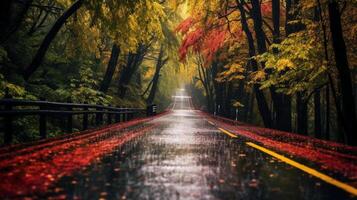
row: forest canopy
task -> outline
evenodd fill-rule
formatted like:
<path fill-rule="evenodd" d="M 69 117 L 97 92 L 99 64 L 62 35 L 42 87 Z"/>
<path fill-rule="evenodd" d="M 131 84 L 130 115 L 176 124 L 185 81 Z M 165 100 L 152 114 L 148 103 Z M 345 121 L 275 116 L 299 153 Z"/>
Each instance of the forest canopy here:
<path fill-rule="evenodd" d="M 357 25 L 357 2 L 343 0 L 151 0 L 3 0 L 0 4 L 0 98 L 8 91 L 12 98 L 98 104 L 126 107 L 143 107 L 157 103 L 162 111 L 167 108 L 176 89 L 184 87 L 191 93 L 195 107 L 210 113 L 252 124 L 318 138 L 356 145 L 357 139 L 356 103 Z M 17 122 L 20 128 L 31 126 L 28 118 Z"/>

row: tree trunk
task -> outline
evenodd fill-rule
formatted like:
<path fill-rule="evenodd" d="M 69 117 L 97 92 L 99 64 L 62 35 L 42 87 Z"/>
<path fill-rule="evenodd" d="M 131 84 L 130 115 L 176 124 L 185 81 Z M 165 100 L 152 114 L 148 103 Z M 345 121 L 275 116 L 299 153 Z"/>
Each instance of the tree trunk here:
<path fill-rule="evenodd" d="M 235 109 L 238 109 L 239 115 L 238 114 L 238 119 L 242 121 L 245 121 L 247 117 L 247 111 L 249 106 L 248 103 L 249 100 L 248 99 L 249 95 L 247 94 L 245 94 L 244 89 L 245 80 L 240 80 L 239 83 L 238 88 L 236 90 L 236 94 L 234 98 L 239 100 L 242 104 L 243 102 L 244 107 L 239 107 Z"/>
<path fill-rule="evenodd" d="M 320 94 L 320 90 L 319 90 L 315 92 L 314 97 L 314 131 L 315 137 L 320 139 L 322 138 L 322 134 L 321 117 L 321 111 Z"/>
<path fill-rule="evenodd" d="M 218 106 L 217 99 L 219 95 L 218 93 L 217 95 L 217 88 L 216 90 L 217 84 L 218 83 L 214 80 L 218 72 L 217 63 L 218 62 L 213 62 L 211 66 L 211 68 L 207 68 L 204 75 L 208 81 L 207 80 L 207 84 L 209 88 L 211 100 L 212 106 L 212 111 L 213 113 L 217 112 L 217 108 Z"/>
<path fill-rule="evenodd" d="M 347 56 L 345 42 L 343 37 L 343 33 L 341 23 L 339 7 L 338 3 L 334 0 L 330 0 L 328 5 L 330 26 L 330 29 L 332 37 L 332 41 L 335 57 L 336 66 L 338 71 L 338 78 L 340 82 L 341 86 L 342 106 L 343 123 L 343 127 L 345 132 L 347 143 L 351 145 L 357 145 L 357 131 L 356 110 L 354 102 L 354 96 L 352 86 L 351 74 L 350 71 Z"/>
<path fill-rule="evenodd" d="M 286 0 L 286 15 L 285 28 L 286 36 L 291 35 L 289 34 L 294 33 L 304 29 L 305 27 L 305 25 L 299 21 L 298 22 L 290 23 L 289 22 L 297 20 L 297 17 L 300 11 L 298 6 L 299 2 L 299 0 Z"/>
<path fill-rule="evenodd" d="M 280 0 L 272 0 L 272 9 L 273 27 L 273 38 L 275 44 L 280 43 Z"/>
<path fill-rule="evenodd" d="M 254 41 L 252 33 L 250 32 L 246 17 L 245 11 L 242 4 L 244 3 L 243 0 L 241 2 L 235 1 L 237 2 L 238 8 L 241 14 L 241 20 L 242 28 L 247 38 L 248 43 L 249 47 L 249 56 L 251 57 L 250 61 L 249 61 L 253 71 L 257 71 L 258 69 L 258 64 L 256 60 L 252 57 L 256 56 L 255 51 Z M 273 124 L 272 121 L 270 113 L 271 113 L 263 92 L 259 89 L 259 85 L 255 84 L 253 86 L 258 106 L 258 109 L 263 120 L 265 127 L 271 128 Z"/>
<path fill-rule="evenodd" d="M 160 69 L 157 69 L 154 76 L 153 81 L 153 82 L 149 95 L 148 99 L 146 101 L 148 105 L 151 105 L 154 101 L 157 89 L 157 87 L 159 83 L 160 73 Z"/>
<path fill-rule="evenodd" d="M 272 119 L 273 127 L 281 130 L 290 131 L 291 129 L 291 114 L 288 100 L 290 100 L 286 95 L 280 94 L 275 91 L 275 87 L 271 86 L 269 89 L 271 95 L 273 108 L 274 113 Z M 260 0 L 252 0 L 252 16 L 254 24 L 254 28 L 256 35 L 257 41 L 258 53 L 261 54 L 265 53 L 267 50 L 264 31 L 262 26 L 263 22 L 261 11 Z M 274 38 L 274 42 L 279 42 L 280 30 L 279 32 L 280 26 L 280 5 L 279 0 L 272 2 L 273 6 L 273 17 L 274 29 L 273 34 Z M 265 68 L 265 62 L 261 62 L 262 68 Z"/>
<path fill-rule="evenodd" d="M 251 14 L 253 19 L 253 25 L 256 36 L 257 41 L 258 53 L 261 54 L 265 53 L 267 50 L 265 40 L 264 29 L 263 31 L 262 25 L 263 21 L 262 20 L 261 10 L 260 1 L 258 0 L 251 0 L 252 8 Z"/>
<path fill-rule="evenodd" d="M 120 51 L 119 47 L 115 44 L 112 47 L 111 56 L 109 61 L 108 64 L 105 75 L 102 82 L 101 81 L 100 90 L 101 92 L 105 93 L 107 92 L 111 82 L 116 68 L 119 55 Z"/>
<path fill-rule="evenodd" d="M 239 116 L 242 121 L 247 122 L 248 122 L 249 118 L 249 112 L 251 108 L 252 107 L 254 106 L 250 104 L 251 100 L 251 98 L 254 98 L 250 93 L 246 92 L 245 91 L 243 99 L 243 103 L 244 107 L 239 109 L 243 111 L 242 113 L 241 111 Z"/>
<path fill-rule="evenodd" d="M 151 105 L 153 102 L 157 91 L 159 80 L 161 68 L 166 64 L 167 60 L 168 59 L 163 59 L 163 49 L 161 46 L 159 56 L 157 60 L 156 67 L 154 75 L 152 82 L 152 86 L 148 97 L 146 102 L 147 102 L 148 105 Z"/>
<path fill-rule="evenodd" d="M 233 86 L 231 82 L 227 82 L 226 85 L 226 91 L 225 100 L 224 111 L 224 115 L 229 118 L 233 117 L 232 116 L 231 108 L 232 106 L 232 97 L 234 92 L 233 90 Z"/>
<path fill-rule="evenodd" d="M 212 66 L 212 68 L 213 74 L 212 72 L 214 87 L 215 95 L 216 111 L 217 115 L 219 115 L 223 116 L 224 108 L 224 87 L 222 83 L 217 82 L 214 78 L 215 78 L 217 74 L 221 72 L 221 69 L 219 64 L 215 62 Z"/>
<path fill-rule="evenodd" d="M 82 5 L 84 0 L 77 0 L 73 5 L 60 16 L 47 34 L 42 42 L 41 46 L 40 47 L 36 53 L 31 63 L 24 71 L 24 79 L 27 81 L 31 76 L 39 67 L 40 66 L 47 51 L 51 43 L 61 28 L 70 16 L 72 16 Z"/>
<path fill-rule="evenodd" d="M 297 119 L 297 132 L 302 135 L 306 135 L 308 134 L 307 129 L 307 123 L 308 119 L 307 112 L 307 102 L 304 101 L 301 93 L 299 92 L 298 92 L 296 97 L 296 101 Z"/>
<path fill-rule="evenodd" d="M 210 91 L 210 80 L 205 76 L 206 72 L 204 71 L 204 67 L 203 67 L 200 62 L 199 65 L 197 67 L 198 69 L 199 79 L 201 82 L 205 90 L 206 96 L 207 106 L 207 110 L 209 113 L 213 113 L 214 111 L 213 104 L 213 100 L 212 95 Z"/>
<path fill-rule="evenodd" d="M 274 87 L 270 88 L 271 94 L 274 99 L 276 103 L 272 105 L 274 105 L 276 118 L 275 117 L 276 122 L 275 126 L 277 129 L 290 132 L 291 131 L 292 123 L 291 125 L 292 120 L 291 113 L 291 97 L 282 93 L 276 93 Z M 272 0 L 272 7 L 273 29 L 273 42 L 276 44 L 280 43 L 280 0 Z M 274 53 L 278 53 L 278 49 L 274 49 Z"/>
<path fill-rule="evenodd" d="M 143 60 L 147 50 L 146 46 L 142 44 L 140 44 L 138 48 L 136 53 L 129 53 L 127 57 L 127 61 L 126 66 L 123 66 L 120 76 L 118 90 L 119 96 L 120 98 L 124 98 L 126 94 L 128 86 L 132 77 L 137 70 L 141 64 Z"/>
<path fill-rule="evenodd" d="M 330 90 L 332 95 L 337 114 L 337 124 L 339 132 L 343 132 L 342 128 L 340 127 L 343 127 L 343 116 L 338 97 L 337 97 L 334 85 L 335 85 L 332 76 L 329 71 L 327 74 L 329 80 L 329 84 L 326 88 L 326 116 L 325 133 L 325 137 L 328 141 L 330 137 Z M 328 43 L 327 28 L 322 13 L 322 8 L 321 1 L 317 0 L 317 3 L 319 22 L 321 26 L 323 33 L 323 40 L 324 52 L 325 60 L 326 60 L 328 64 L 328 68 L 330 68 L 330 58 L 328 48 Z"/>
<path fill-rule="evenodd" d="M 325 137 L 328 141 L 330 139 L 329 135 L 330 129 L 330 96 L 329 85 L 327 85 L 326 88 L 325 98 L 326 104 L 326 112 L 325 129 Z"/>
<path fill-rule="evenodd" d="M 247 116 L 247 122 L 251 122 L 253 121 L 254 107 L 255 107 L 254 98 L 255 94 L 253 89 L 250 94 L 249 92 L 249 108 Z"/>
<path fill-rule="evenodd" d="M 292 129 L 292 125 L 291 106 L 291 97 L 287 95 L 283 94 L 276 93 L 277 105 L 278 109 L 276 109 L 276 124 L 278 129 L 281 130 L 290 132 Z"/>

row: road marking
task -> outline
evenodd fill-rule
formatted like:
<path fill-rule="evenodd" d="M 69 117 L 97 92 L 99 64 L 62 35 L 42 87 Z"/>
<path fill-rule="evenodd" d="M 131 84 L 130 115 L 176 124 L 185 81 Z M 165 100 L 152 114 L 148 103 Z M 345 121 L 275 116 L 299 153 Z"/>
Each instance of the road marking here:
<path fill-rule="evenodd" d="M 246 142 L 247 145 L 259 150 L 276 158 L 288 164 L 305 172 L 322 180 L 326 182 L 344 190 L 352 194 L 357 196 L 357 189 L 345 183 L 339 181 L 314 169 L 311 168 L 292 160 L 284 156 L 274 152 L 251 142 Z"/>
<path fill-rule="evenodd" d="M 228 135 L 233 138 L 237 138 L 238 136 L 222 128 L 217 127 L 220 131 Z M 213 126 L 216 126 L 214 123 L 208 120 L 206 121 Z"/>
<path fill-rule="evenodd" d="M 233 134 L 226 130 L 221 128 L 218 128 L 220 131 L 228 135 L 233 138 L 237 138 L 237 135 Z"/>
<path fill-rule="evenodd" d="M 212 122 L 208 120 L 206 121 L 213 126 L 214 126 L 216 125 Z"/>

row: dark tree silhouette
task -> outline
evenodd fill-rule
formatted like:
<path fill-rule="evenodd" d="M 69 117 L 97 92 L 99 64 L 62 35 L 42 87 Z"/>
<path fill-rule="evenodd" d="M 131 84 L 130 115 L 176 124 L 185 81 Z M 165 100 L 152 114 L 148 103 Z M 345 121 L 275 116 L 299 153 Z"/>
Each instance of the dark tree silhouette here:
<path fill-rule="evenodd" d="M 264 94 L 259 88 L 259 84 L 254 84 L 254 89 L 259 111 L 264 123 L 265 127 L 267 127 L 271 128 L 273 124 L 271 116 L 269 107 Z M 236 0 L 238 7 L 239 10 L 241 14 L 241 22 L 243 31 L 245 34 L 247 38 L 249 49 L 249 55 L 250 57 L 254 57 L 256 55 L 255 51 L 254 40 L 253 36 L 250 30 L 248 25 L 246 16 L 246 12 L 243 6 L 244 2 L 243 0 L 240 1 Z M 258 64 L 256 60 L 254 59 L 250 59 L 250 64 L 253 71 L 257 71 L 258 69 Z"/>
<path fill-rule="evenodd" d="M 34 72 L 38 69 L 42 62 L 49 47 L 53 40 L 54 39 L 61 28 L 70 16 L 71 17 L 82 5 L 84 0 L 77 0 L 76 2 L 72 4 L 70 8 L 63 13 L 57 20 L 50 30 L 47 34 L 42 42 L 40 47 L 36 53 L 30 65 L 24 70 L 24 74 L 23 75 L 25 80 L 28 80 Z"/>
<path fill-rule="evenodd" d="M 112 47 L 111 55 L 106 71 L 105 75 L 102 82 L 101 83 L 100 87 L 100 91 L 105 93 L 107 92 L 113 77 L 114 73 L 116 69 L 118 58 L 120 53 L 120 49 L 115 43 Z"/>
<path fill-rule="evenodd" d="M 346 135 L 347 143 L 353 145 L 357 145 L 357 130 L 356 111 L 353 91 L 352 86 L 351 73 L 349 67 L 346 50 L 345 42 L 343 36 L 339 7 L 339 4 L 334 0 L 330 0 L 328 6 L 329 17 L 330 25 L 330 29 L 332 37 L 332 41 L 334 52 L 336 65 L 338 72 L 338 78 L 340 82 L 341 86 L 342 105 L 343 123 L 343 127 Z"/>
<path fill-rule="evenodd" d="M 158 86 L 159 81 L 160 73 L 161 70 L 168 60 L 168 58 L 164 58 L 164 54 L 163 47 L 160 48 L 159 57 L 158 55 L 155 71 L 152 82 L 152 86 L 148 97 L 146 101 L 148 105 L 151 105 L 153 103 L 155 96 L 157 92 Z"/>
<path fill-rule="evenodd" d="M 124 98 L 126 94 L 128 86 L 134 74 L 138 69 L 142 62 L 147 51 L 149 47 L 149 45 L 147 45 L 139 44 L 138 48 L 136 53 L 129 53 L 127 56 L 127 62 L 125 66 L 122 66 L 122 71 L 121 69 L 120 76 L 118 90 L 119 96 L 120 98 Z"/>

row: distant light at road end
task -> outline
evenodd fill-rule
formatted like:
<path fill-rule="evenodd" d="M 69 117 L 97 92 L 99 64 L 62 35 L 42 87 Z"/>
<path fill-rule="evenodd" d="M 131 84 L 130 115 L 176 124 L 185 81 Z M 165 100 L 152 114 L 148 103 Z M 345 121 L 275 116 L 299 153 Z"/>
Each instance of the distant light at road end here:
<path fill-rule="evenodd" d="M 176 98 L 187 99 L 191 98 L 191 96 L 177 95 L 173 96 L 172 97 L 172 98 Z"/>

